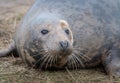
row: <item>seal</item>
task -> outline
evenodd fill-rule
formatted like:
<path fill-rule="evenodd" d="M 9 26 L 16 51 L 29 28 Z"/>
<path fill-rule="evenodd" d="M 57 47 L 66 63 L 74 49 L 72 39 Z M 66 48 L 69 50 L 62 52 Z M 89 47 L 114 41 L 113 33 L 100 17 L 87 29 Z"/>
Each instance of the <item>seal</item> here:
<path fill-rule="evenodd" d="M 118 0 L 112 1 L 114 0 L 60 0 L 37 0 L 34 4 L 29 10 L 23 19 L 19 27 L 16 31 L 14 39 L 14 43 L 12 43 L 9 47 L 4 50 L 0 51 L 0 56 L 5 56 L 12 52 L 16 49 L 18 53 L 25 63 L 29 65 L 29 66 L 41 68 L 52 68 L 52 67 L 60 69 L 66 67 L 70 69 L 81 68 L 88 68 L 97 66 L 100 64 L 102 64 L 109 75 L 116 76 L 120 76 L 120 55 L 119 57 L 120 51 L 120 23 L 119 25 L 120 19 L 120 1 Z"/>

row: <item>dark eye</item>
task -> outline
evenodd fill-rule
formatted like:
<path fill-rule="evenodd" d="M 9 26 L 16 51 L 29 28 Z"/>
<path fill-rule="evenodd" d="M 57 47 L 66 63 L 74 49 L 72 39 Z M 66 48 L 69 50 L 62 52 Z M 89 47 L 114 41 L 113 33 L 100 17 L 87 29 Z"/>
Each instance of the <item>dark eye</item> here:
<path fill-rule="evenodd" d="M 43 30 L 40 32 L 44 35 L 48 33 L 49 31 L 44 29 L 45 30 Z"/>
<path fill-rule="evenodd" d="M 69 30 L 67 29 L 65 30 L 66 34 L 70 35 L 69 34 Z"/>

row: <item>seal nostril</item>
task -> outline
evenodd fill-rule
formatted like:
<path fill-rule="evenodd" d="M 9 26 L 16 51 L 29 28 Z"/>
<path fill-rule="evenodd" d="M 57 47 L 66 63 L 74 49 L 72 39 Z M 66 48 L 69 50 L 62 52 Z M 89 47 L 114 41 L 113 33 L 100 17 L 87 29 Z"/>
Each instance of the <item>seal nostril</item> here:
<path fill-rule="evenodd" d="M 61 45 L 62 50 L 66 50 L 67 49 L 69 45 L 68 41 L 61 41 L 60 43 L 59 41 L 60 47 Z"/>

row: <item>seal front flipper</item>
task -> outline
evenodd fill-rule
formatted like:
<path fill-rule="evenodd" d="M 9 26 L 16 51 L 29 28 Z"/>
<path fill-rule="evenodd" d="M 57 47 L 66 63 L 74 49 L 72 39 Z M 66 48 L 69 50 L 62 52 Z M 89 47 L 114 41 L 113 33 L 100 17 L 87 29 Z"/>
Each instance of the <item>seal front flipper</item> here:
<path fill-rule="evenodd" d="M 2 50 L 0 50 L 0 57 L 3 57 L 13 54 L 11 53 L 16 54 L 17 53 L 16 48 L 14 40 L 8 47 Z M 16 56 L 16 55 L 15 54 L 15 56 Z"/>
<path fill-rule="evenodd" d="M 103 59 L 103 64 L 105 67 L 105 69 L 108 75 L 109 73 L 110 76 L 119 77 L 120 77 L 120 48 L 114 46 L 107 52 L 107 56 L 103 58 L 104 60 Z"/>

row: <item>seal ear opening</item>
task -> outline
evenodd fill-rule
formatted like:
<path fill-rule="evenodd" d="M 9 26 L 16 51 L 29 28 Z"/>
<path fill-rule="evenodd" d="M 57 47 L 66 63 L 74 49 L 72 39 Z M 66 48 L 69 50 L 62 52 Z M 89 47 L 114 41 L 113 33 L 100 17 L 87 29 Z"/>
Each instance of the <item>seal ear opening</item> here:
<path fill-rule="evenodd" d="M 64 28 L 68 27 L 68 23 L 64 20 L 60 20 L 60 25 L 63 29 Z"/>

